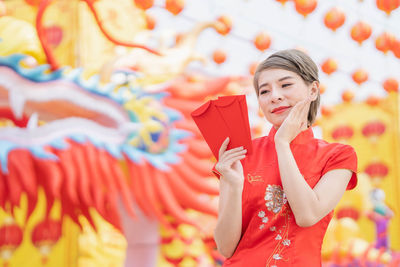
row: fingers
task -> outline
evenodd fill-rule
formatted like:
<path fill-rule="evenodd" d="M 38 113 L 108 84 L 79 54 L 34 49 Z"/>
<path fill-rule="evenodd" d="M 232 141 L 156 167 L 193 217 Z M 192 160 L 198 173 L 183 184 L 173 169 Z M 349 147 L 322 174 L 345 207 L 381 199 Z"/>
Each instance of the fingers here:
<path fill-rule="evenodd" d="M 226 150 L 230 140 L 228 136 L 221 145 L 220 149 L 219 150 L 219 158 L 221 158 L 221 157 Z"/>
<path fill-rule="evenodd" d="M 218 161 L 225 162 L 231 159 L 232 158 L 239 156 L 244 155 L 248 152 L 247 151 L 246 149 L 242 149 L 238 151 L 238 150 L 232 152 L 233 149 L 224 153 L 220 159 Z"/>

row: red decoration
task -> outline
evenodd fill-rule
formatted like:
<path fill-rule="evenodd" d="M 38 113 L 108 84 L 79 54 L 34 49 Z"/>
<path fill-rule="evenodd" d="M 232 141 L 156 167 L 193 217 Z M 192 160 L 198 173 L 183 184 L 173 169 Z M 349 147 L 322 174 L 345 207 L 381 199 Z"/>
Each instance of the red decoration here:
<path fill-rule="evenodd" d="M 324 84 L 320 84 L 319 88 L 320 94 L 323 94 L 326 90 L 326 85 Z"/>
<path fill-rule="evenodd" d="M 258 66 L 258 62 L 253 62 L 252 64 L 251 62 L 249 69 L 249 73 L 252 75 L 254 75 L 257 67 Z"/>
<path fill-rule="evenodd" d="M 156 22 L 155 18 L 152 16 L 146 13 L 145 15 L 146 27 L 147 29 L 152 30 L 155 28 Z"/>
<path fill-rule="evenodd" d="M 393 53 L 396 57 L 400 59 L 400 40 L 395 39 L 394 41 L 393 39 L 393 43 L 391 49 Z"/>
<path fill-rule="evenodd" d="M 29 5 L 38 7 L 36 6 L 40 6 L 39 5 L 41 1 L 42 0 L 25 0 L 25 2 Z"/>
<path fill-rule="evenodd" d="M 378 137 L 382 135 L 385 132 L 386 128 L 385 124 L 380 121 L 373 121 L 368 123 L 363 127 L 362 132 L 362 134 L 372 142 L 374 143 L 377 141 Z"/>
<path fill-rule="evenodd" d="M 321 109 L 321 113 L 322 115 L 327 117 L 330 116 L 333 112 L 333 108 L 328 106 L 322 106 Z"/>
<path fill-rule="evenodd" d="M 61 27 L 54 25 L 53 26 L 45 27 L 44 30 L 44 35 L 48 43 L 53 46 L 56 47 L 61 43 L 63 36 L 63 31 Z"/>
<path fill-rule="evenodd" d="M 261 51 L 263 51 L 269 48 L 271 43 L 271 41 L 270 37 L 267 33 L 263 32 L 261 32 L 255 37 L 254 44 L 257 49 Z"/>
<path fill-rule="evenodd" d="M 376 0 L 376 4 L 378 8 L 379 9 L 385 12 L 386 12 L 387 15 L 390 15 L 391 12 L 396 9 L 400 6 L 400 0 Z"/>
<path fill-rule="evenodd" d="M 340 9 L 336 7 L 334 7 L 331 9 L 325 14 L 324 21 L 325 26 L 333 31 L 337 31 L 335 30 L 340 27 L 344 24 L 345 20 L 345 16 L 344 12 Z"/>
<path fill-rule="evenodd" d="M 388 173 L 388 168 L 384 163 L 376 162 L 368 165 L 367 166 L 364 171 L 367 174 L 373 179 L 374 178 L 383 179 Z"/>
<path fill-rule="evenodd" d="M 338 65 L 335 59 L 329 58 L 322 63 L 321 68 L 323 72 L 329 75 L 336 71 L 338 66 Z"/>
<path fill-rule="evenodd" d="M 376 38 L 375 43 L 376 48 L 382 52 L 386 54 L 388 51 L 392 49 L 393 45 L 395 42 L 395 38 L 392 34 L 385 32 L 384 32 Z"/>
<path fill-rule="evenodd" d="M 354 97 L 354 93 L 353 92 L 349 90 L 345 90 L 342 94 L 342 100 L 345 102 L 351 102 Z"/>
<path fill-rule="evenodd" d="M 154 0 L 134 0 L 135 5 L 139 8 L 144 10 L 148 9 L 152 7 L 154 3 Z"/>
<path fill-rule="evenodd" d="M 53 246 L 57 243 L 61 236 L 62 231 L 61 222 L 50 219 L 45 219 L 45 220 L 37 224 L 32 231 L 31 235 L 32 243 L 38 248 L 41 253 L 43 257 L 43 263 L 46 263 L 48 254 L 50 253 Z"/>
<path fill-rule="evenodd" d="M 226 60 L 226 54 L 223 50 L 219 49 L 218 49 L 213 52 L 213 59 L 215 63 L 220 64 L 224 63 Z"/>
<path fill-rule="evenodd" d="M 368 80 L 368 74 L 365 70 L 361 69 L 357 69 L 354 73 L 353 71 L 352 77 L 353 81 L 359 85 L 360 85 L 366 81 Z"/>
<path fill-rule="evenodd" d="M 371 106 L 377 106 L 379 103 L 381 99 L 378 97 L 374 95 L 369 96 L 366 100 L 366 103 Z"/>
<path fill-rule="evenodd" d="M 296 11 L 300 14 L 304 16 L 306 18 L 308 15 L 309 14 L 314 11 L 317 5 L 317 0 L 294 0 L 295 6 Z"/>
<path fill-rule="evenodd" d="M 282 3 L 280 4 L 285 5 L 287 1 L 288 2 L 290 0 L 277 0 L 275 1 Z"/>
<path fill-rule="evenodd" d="M 227 35 L 231 30 L 232 26 L 232 22 L 231 18 L 225 15 L 218 17 L 217 20 L 219 22 L 221 22 L 216 26 L 216 30 L 219 34 L 223 35 Z"/>
<path fill-rule="evenodd" d="M 168 11 L 175 15 L 177 15 L 183 10 L 184 6 L 184 0 L 166 0 L 165 7 Z"/>
<path fill-rule="evenodd" d="M 372 32 L 371 26 L 366 23 L 362 21 L 358 21 L 352 28 L 351 31 L 351 38 L 355 41 L 359 43 L 359 45 L 360 45 L 371 36 Z"/>
<path fill-rule="evenodd" d="M 356 221 L 357 221 L 360 216 L 360 214 L 358 210 L 352 207 L 343 207 L 339 209 L 338 209 L 336 213 L 337 220 L 338 219 L 344 218 L 346 217 L 351 218 Z"/>
<path fill-rule="evenodd" d="M 388 78 L 384 81 L 383 86 L 384 88 L 388 93 L 393 92 L 398 92 L 399 86 L 399 82 L 394 78 Z"/>
<path fill-rule="evenodd" d="M 8 261 L 11 257 L 13 253 L 19 246 L 22 242 L 23 238 L 23 232 L 20 226 L 17 225 L 11 217 L 7 218 L 6 217 L 5 224 L 1 227 L 0 228 L 0 247 L 1 257 L 3 258 L 5 265 Z"/>
<path fill-rule="evenodd" d="M 332 133 L 332 137 L 336 140 L 346 140 L 351 138 L 354 134 L 354 130 L 349 126 L 340 126 L 336 128 L 335 128 L 333 132 Z"/>

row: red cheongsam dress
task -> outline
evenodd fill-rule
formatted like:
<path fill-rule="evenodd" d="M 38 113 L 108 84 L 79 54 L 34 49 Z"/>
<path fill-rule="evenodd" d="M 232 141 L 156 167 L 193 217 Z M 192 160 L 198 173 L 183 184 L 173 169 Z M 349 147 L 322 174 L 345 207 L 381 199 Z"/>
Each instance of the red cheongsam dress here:
<path fill-rule="evenodd" d="M 298 227 L 282 187 L 274 141 L 276 131 L 273 126 L 268 136 L 253 140 L 253 153 L 242 160 L 245 181 L 242 196 L 242 235 L 234 254 L 223 263 L 225 267 L 285 267 L 289 266 L 298 267 L 316 267 L 321 266 L 321 247 L 324 235 L 333 213 L 332 211 L 313 226 L 307 227 Z M 301 173 L 311 188 L 315 186 L 324 174 L 333 169 L 346 169 L 351 170 L 353 174 L 347 187 L 348 191 L 357 185 L 357 156 L 352 146 L 336 143 L 329 143 L 323 140 L 314 138 L 311 128 L 298 135 L 290 144 L 291 150 Z M 215 169 L 213 171 L 218 175 Z"/>

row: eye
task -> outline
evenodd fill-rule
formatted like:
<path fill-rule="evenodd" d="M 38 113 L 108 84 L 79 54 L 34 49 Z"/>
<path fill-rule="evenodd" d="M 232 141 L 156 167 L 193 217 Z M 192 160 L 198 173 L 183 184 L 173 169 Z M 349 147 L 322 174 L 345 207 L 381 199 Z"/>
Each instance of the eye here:
<path fill-rule="evenodd" d="M 263 89 L 265 90 L 261 90 L 260 92 L 260 95 L 268 93 L 270 91 Z"/>
<path fill-rule="evenodd" d="M 286 83 L 288 84 L 283 84 L 282 87 L 288 87 L 292 85 L 291 83 Z"/>

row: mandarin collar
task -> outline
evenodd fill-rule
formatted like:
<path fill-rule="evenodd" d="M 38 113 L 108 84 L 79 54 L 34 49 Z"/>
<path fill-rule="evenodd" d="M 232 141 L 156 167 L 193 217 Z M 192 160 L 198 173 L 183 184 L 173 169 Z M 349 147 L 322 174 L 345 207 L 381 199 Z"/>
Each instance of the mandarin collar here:
<path fill-rule="evenodd" d="M 314 137 L 313 132 L 311 127 L 308 128 L 300 133 L 294 138 L 290 144 L 302 144 L 307 143 L 313 139 Z M 268 139 L 273 142 L 274 142 L 274 138 L 277 131 L 273 126 L 272 126 L 270 131 L 268 135 Z"/>

